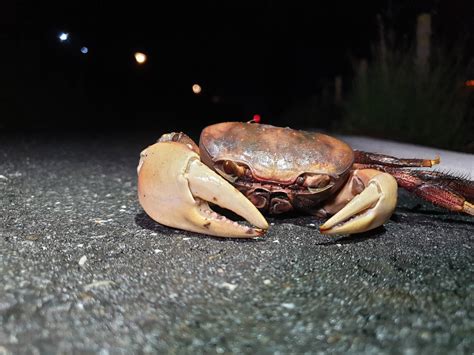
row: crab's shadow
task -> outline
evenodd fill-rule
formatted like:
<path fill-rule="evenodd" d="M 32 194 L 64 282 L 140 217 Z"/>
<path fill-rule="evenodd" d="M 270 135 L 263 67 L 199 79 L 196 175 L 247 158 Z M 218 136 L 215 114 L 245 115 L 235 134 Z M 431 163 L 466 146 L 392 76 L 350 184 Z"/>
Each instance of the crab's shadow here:
<path fill-rule="evenodd" d="M 163 234 L 167 235 L 172 234 L 172 229 L 163 225 L 160 224 L 151 219 L 145 212 L 140 212 L 135 215 L 135 224 L 142 228 L 156 233 Z"/>
<path fill-rule="evenodd" d="M 317 245 L 326 246 L 332 246 L 338 244 L 353 244 L 360 243 L 379 238 L 387 232 L 386 227 L 381 226 L 369 231 L 351 235 L 332 236 L 323 234 L 319 231 L 319 225 L 324 223 L 325 219 L 309 215 L 305 215 L 297 212 L 292 212 L 282 215 L 275 215 L 267 218 L 268 222 L 272 225 L 278 226 L 280 224 L 288 224 L 313 231 L 319 239 L 316 243 Z"/>
<path fill-rule="evenodd" d="M 403 223 L 409 221 L 418 222 L 416 223 L 424 224 L 428 221 L 438 221 L 455 225 L 474 226 L 474 220 L 470 219 L 470 216 L 458 212 L 446 211 L 434 208 L 425 210 L 426 206 L 420 204 L 413 207 L 397 207 L 397 213 L 393 215 L 391 219 L 398 223 Z"/>
<path fill-rule="evenodd" d="M 277 226 L 284 223 L 313 230 L 323 239 L 316 244 L 323 246 L 332 246 L 338 244 L 353 244 L 365 242 L 369 240 L 380 238 L 380 236 L 386 233 L 386 229 L 382 226 L 370 231 L 360 233 L 356 235 L 335 236 L 321 235 L 316 225 L 323 223 L 323 219 L 318 219 L 313 216 L 303 215 L 296 213 L 288 213 L 283 216 L 279 215 L 267 217 L 268 222 L 273 226 Z M 236 242 L 247 243 L 264 242 L 267 238 L 225 238 L 217 237 L 180 230 L 165 226 L 153 220 L 143 211 L 135 214 L 135 224 L 143 229 L 163 235 L 168 236 L 179 234 L 186 237 L 197 237 L 204 239 L 217 240 L 221 242 Z M 241 217 L 228 211 L 215 208 L 218 213 L 225 214 L 227 217 L 240 222 L 246 222 Z M 311 227 L 307 226 L 314 225 Z"/>
<path fill-rule="evenodd" d="M 312 216 L 292 212 L 284 215 L 279 215 L 267 217 L 267 221 L 273 226 L 277 226 L 284 223 L 313 230 L 322 238 L 316 244 L 323 246 L 328 246 L 363 243 L 372 240 L 379 239 L 388 232 L 384 225 L 369 231 L 351 235 L 333 236 L 323 235 L 319 233 L 318 225 L 324 222 L 324 219 L 319 219 Z M 405 224 L 409 222 L 417 224 L 426 224 L 428 219 L 440 220 L 444 223 L 449 223 L 460 226 L 474 226 L 473 222 L 468 220 L 462 215 L 453 215 L 452 212 L 446 212 L 443 210 L 424 210 L 422 205 L 417 205 L 414 207 L 397 207 L 397 212 L 392 215 L 391 221 L 398 224 Z M 217 237 L 175 229 L 160 224 L 151 219 L 144 211 L 135 214 L 135 224 L 144 229 L 166 236 L 174 236 L 178 234 L 185 237 L 198 237 L 202 239 L 215 240 L 222 242 L 231 242 L 248 243 L 263 242 L 268 239 L 264 237 L 252 239 L 248 238 L 225 238 Z M 213 210 L 233 220 L 246 223 L 241 217 L 227 210 L 218 208 L 216 205 Z M 428 221 L 432 225 L 432 220 Z"/>
<path fill-rule="evenodd" d="M 349 235 L 345 236 L 339 236 L 331 239 L 330 241 L 319 244 L 325 246 L 330 246 L 340 244 L 344 245 L 345 244 L 354 244 L 366 242 L 370 240 L 380 239 L 381 236 L 387 233 L 387 230 L 383 225 L 372 230 L 356 234 Z"/>
<path fill-rule="evenodd" d="M 217 240 L 223 242 L 238 242 L 243 243 L 263 241 L 263 238 L 228 238 L 216 237 L 208 235 L 185 231 L 186 230 L 180 230 L 165 226 L 155 221 L 149 217 L 146 213 L 142 211 L 135 215 L 135 224 L 143 229 L 144 229 L 166 236 L 173 236 L 177 234 L 186 237 L 197 237 L 202 239 Z"/>

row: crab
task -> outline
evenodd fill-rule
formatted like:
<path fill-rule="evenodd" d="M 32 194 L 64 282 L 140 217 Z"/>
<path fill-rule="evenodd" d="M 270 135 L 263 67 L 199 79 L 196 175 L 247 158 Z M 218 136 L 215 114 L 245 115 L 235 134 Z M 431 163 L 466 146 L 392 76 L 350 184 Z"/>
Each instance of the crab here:
<path fill-rule="evenodd" d="M 155 221 L 166 226 L 203 234 L 221 237 L 253 238 L 262 236 L 269 227 L 262 213 L 279 214 L 295 210 L 328 219 L 319 228 L 322 234 L 352 234 L 364 232 L 381 226 L 390 218 L 397 205 L 397 187 L 402 187 L 418 196 L 450 210 L 474 215 L 474 182 L 435 171 L 411 168 L 428 168 L 439 163 L 439 159 L 401 159 L 390 156 L 353 150 L 346 142 L 324 134 L 249 122 L 224 122 L 208 126 L 200 134 L 199 148 L 194 141 L 181 131 L 163 134 L 158 141 L 142 151 L 137 169 L 138 179 L 138 199 L 146 214 Z M 246 220 L 240 223 L 212 210 L 210 205 L 229 210 Z"/>

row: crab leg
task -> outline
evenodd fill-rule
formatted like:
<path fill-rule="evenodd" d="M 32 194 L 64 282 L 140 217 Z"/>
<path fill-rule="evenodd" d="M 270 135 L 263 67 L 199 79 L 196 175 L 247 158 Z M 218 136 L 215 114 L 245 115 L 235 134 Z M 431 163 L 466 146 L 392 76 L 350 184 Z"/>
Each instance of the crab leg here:
<path fill-rule="evenodd" d="M 200 162 L 199 156 L 189 145 L 172 141 L 157 143 L 145 149 L 142 153 L 138 169 L 138 195 L 141 206 L 150 217 L 161 224 L 181 229 L 215 236 L 248 238 L 257 237 L 265 233 L 268 228 L 267 222 L 255 206 L 236 189 L 225 180 Z M 209 206 L 208 201 L 230 210 L 244 218 L 256 228 L 249 227 L 230 220 L 212 211 Z"/>
<path fill-rule="evenodd" d="M 391 175 L 372 169 L 367 169 L 363 170 L 357 170 L 352 173 L 348 182 L 334 199 L 325 207 L 325 211 L 329 213 L 336 213 L 320 227 L 320 231 L 324 234 L 347 234 L 358 233 L 370 230 L 384 224 L 391 216 L 396 206 L 397 200 L 397 182 Z"/>
<path fill-rule="evenodd" d="M 467 214 L 474 215 L 474 182 L 458 177 L 436 171 L 428 171 L 420 170 L 416 171 L 399 169 L 389 169 L 390 173 L 396 178 L 399 186 L 424 199 L 431 202 L 435 205 L 445 208 L 454 212 L 463 212 Z"/>
<path fill-rule="evenodd" d="M 440 163 L 440 157 L 438 156 L 434 159 L 413 159 L 399 158 L 387 155 L 374 153 L 355 150 L 354 152 L 355 164 L 378 165 L 394 167 L 431 167 Z"/>
<path fill-rule="evenodd" d="M 463 212 L 474 216 L 474 182 L 462 177 L 452 175 L 437 171 L 420 170 L 400 169 L 400 167 L 416 167 L 429 166 L 439 163 L 439 158 L 432 160 L 410 159 L 401 159 L 369 153 L 360 154 L 355 156 L 357 161 L 364 161 L 364 164 L 358 163 L 353 165 L 359 169 L 375 169 L 389 173 L 397 180 L 398 186 L 403 188 L 419 197 L 436 205 L 454 212 Z M 376 165 L 372 162 L 376 162 L 375 158 L 379 159 Z M 387 158 L 382 162 L 383 157 Z"/>

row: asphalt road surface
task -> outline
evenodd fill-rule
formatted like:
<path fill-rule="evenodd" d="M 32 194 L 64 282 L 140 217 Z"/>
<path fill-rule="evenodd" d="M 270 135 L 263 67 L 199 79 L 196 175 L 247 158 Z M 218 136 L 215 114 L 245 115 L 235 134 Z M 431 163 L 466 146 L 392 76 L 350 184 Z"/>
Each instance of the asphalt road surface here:
<path fill-rule="evenodd" d="M 159 225 L 145 215 L 136 199 L 136 167 L 140 150 L 154 141 L 155 135 L 148 133 L 141 136 L 113 135 L 42 136 L 28 137 L 5 135 L 0 140 L 0 353 L 89 353 L 106 354 L 129 353 L 230 353 L 289 354 L 329 352 L 335 353 L 468 354 L 474 352 L 473 261 L 474 220 L 470 217 L 443 211 L 401 192 L 399 206 L 390 221 L 375 231 L 356 236 L 334 238 L 321 235 L 317 227 L 320 221 L 308 216 L 290 216 L 268 219 L 272 226 L 265 238 L 255 241 L 227 240 L 188 233 Z M 474 167 L 474 156 L 453 153 L 450 159 L 463 167 Z M 364 148 L 368 140 L 354 140 L 354 144 Z M 417 153 L 409 146 L 408 153 Z"/>

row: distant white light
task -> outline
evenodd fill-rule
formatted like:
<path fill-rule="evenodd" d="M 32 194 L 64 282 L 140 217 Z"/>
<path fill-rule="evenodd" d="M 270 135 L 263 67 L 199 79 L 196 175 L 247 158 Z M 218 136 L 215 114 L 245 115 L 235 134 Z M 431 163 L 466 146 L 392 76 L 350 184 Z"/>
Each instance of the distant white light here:
<path fill-rule="evenodd" d="M 87 54 L 88 52 L 88 48 L 86 47 L 82 47 L 80 51 L 82 52 L 80 53 Z"/>
<path fill-rule="evenodd" d="M 192 87 L 192 89 L 193 93 L 198 94 L 200 94 L 202 90 L 201 86 L 198 84 L 194 84 Z"/>
<path fill-rule="evenodd" d="M 138 64 L 142 64 L 146 62 L 147 58 L 146 54 L 145 54 L 141 52 L 137 52 L 134 54 L 135 60 L 136 60 Z"/>
<path fill-rule="evenodd" d="M 62 32 L 59 36 L 59 40 L 62 42 L 66 41 L 67 39 L 68 41 L 69 35 L 70 34 L 63 32 Z"/>

